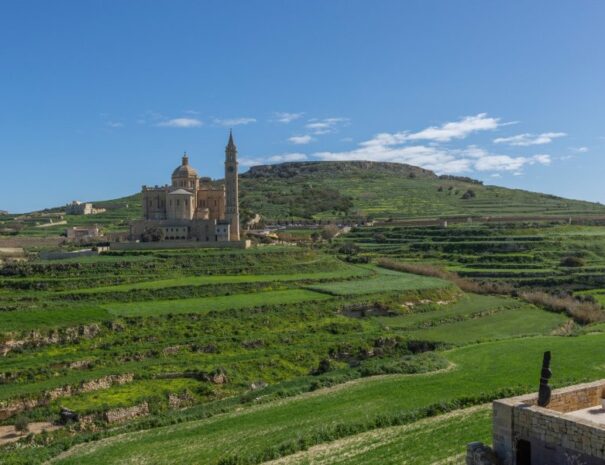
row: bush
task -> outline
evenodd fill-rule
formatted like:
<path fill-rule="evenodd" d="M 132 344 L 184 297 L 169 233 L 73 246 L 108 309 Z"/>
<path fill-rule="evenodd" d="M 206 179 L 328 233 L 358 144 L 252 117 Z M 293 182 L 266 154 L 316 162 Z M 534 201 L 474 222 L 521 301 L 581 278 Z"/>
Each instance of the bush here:
<path fill-rule="evenodd" d="M 545 309 L 559 313 L 564 313 L 580 324 L 586 324 L 605 321 L 605 314 L 601 306 L 593 302 L 583 301 L 578 300 L 570 296 L 557 296 L 540 291 L 528 291 L 520 294 L 519 297 L 528 302 Z"/>
<path fill-rule="evenodd" d="M 468 189 L 462 196 L 461 198 L 465 200 L 477 197 L 473 189 Z"/>
<path fill-rule="evenodd" d="M 585 263 L 583 259 L 579 257 L 573 256 L 568 256 L 563 258 L 562 258 L 560 262 L 560 265 L 564 267 L 581 267 L 585 266 Z"/>
<path fill-rule="evenodd" d="M 22 434 L 23 434 L 29 431 L 29 421 L 27 417 L 21 415 L 16 418 L 14 425 L 15 430 Z"/>
<path fill-rule="evenodd" d="M 337 226 L 333 225 L 326 225 L 321 231 L 321 237 L 325 240 L 330 240 L 335 237 L 338 233 L 339 230 Z"/>

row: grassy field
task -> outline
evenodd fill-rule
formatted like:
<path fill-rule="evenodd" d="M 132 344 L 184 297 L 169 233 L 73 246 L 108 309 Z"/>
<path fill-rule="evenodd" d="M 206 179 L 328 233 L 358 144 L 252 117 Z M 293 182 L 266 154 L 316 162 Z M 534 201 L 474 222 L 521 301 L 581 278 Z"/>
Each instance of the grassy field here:
<path fill-rule="evenodd" d="M 458 465 L 464 462 L 465 456 L 459 445 L 477 441 L 487 443 L 491 442 L 491 409 L 486 406 L 478 406 L 419 421 L 412 424 L 378 429 L 349 437 L 324 445 L 314 446 L 308 450 L 266 463 L 268 465 L 386 465 L 392 464 L 427 465 L 435 464 L 446 465 Z"/>
<path fill-rule="evenodd" d="M 0 464 L 41 464 L 68 449 L 55 463 L 162 463 L 253 464 L 275 460 L 282 463 L 430 463 L 460 454 L 469 440 L 489 440 L 489 415 L 485 409 L 455 412 L 510 393 L 534 391 L 542 351 L 552 350 L 555 385 L 602 377 L 605 360 L 599 356 L 605 343 L 602 324 L 579 326 L 563 314 L 550 312 L 510 296 L 467 294 L 448 280 L 389 270 L 364 261 L 386 256 L 401 261 L 439 263 L 463 273 L 493 271 L 494 275 L 476 278 L 497 281 L 506 277 L 523 287 L 540 272 L 560 285 L 556 272 L 566 279 L 598 274 L 600 253 L 597 228 L 550 225 L 537 228 L 518 225 L 502 229 L 468 226 L 445 229 L 389 227 L 359 229 L 320 248 L 270 246 L 244 250 L 172 250 L 116 252 L 84 260 L 32 261 L 0 269 L 0 348 L 6 352 L 0 359 L 0 407 L 24 400 L 40 404 L 21 413 L 31 420 L 56 420 L 60 406 L 96 418 L 96 432 L 58 430 L 48 438 L 25 439 L 0 451 Z M 150 416 L 113 427 L 103 423 L 103 413 L 144 403 L 149 403 Z M 560 267 L 560 258 L 584 249 L 584 266 L 570 271 Z M 605 285 L 573 289 L 598 296 Z M 186 399 L 184 411 L 169 404 L 175 396 Z M 339 251 L 349 241 L 360 247 L 352 254 Z M 16 420 L 13 415 L 0 421 L 8 425 Z M 428 446 L 439 441 L 439 454 Z M 102 381 L 123 376 L 126 382 Z"/>
<path fill-rule="evenodd" d="M 448 282 L 435 278 L 421 276 L 396 272 L 378 268 L 375 275 L 369 278 L 358 281 L 335 282 L 331 283 L 310 286 L 309 289 L 334 295 L 343 296 L 347 296 L 398 291 L 407 291 L 412 290 L 419 291 L 427 289 L 443 288 L 451 285 Z"/>
<path fill-rule="evenodd" d="M 535 390 L 536 367 L 540 363 L 542 352 L 548 349 L 553 351 L 553 372 L 560 374 L 554 378 L 556 384 L 603 377 L 605 357 L 599 355 L 605 343 L 605 336 L 584 336 L 576 338 L 536 338 L 475 345 L 447 352 L 447 357 L 454 365 L 454 369 L 436 374 L 374 378 L 300 396 L 286 401 L 269 404 L 196 422 L 162 428 L 109 439 L 90 446 L 79 447 L 56 462 L 65 465 L 85 462 L 89 464 L 125 463 L 134 460 L 150 463 L 191 463 L 197 461 L 213 464 L 226 457 L 235 457 L 254 463 L 259 463 L 279 450 L 280 445 L 306 438 L 338 436 L 339 425 L 352 425 L 350 431 L 369 429 L 388 422 L 385 418 L 405 417 L 436 404 L 460 401 L 465 398 L 478 403 L 491 393 L 495 395 L 505 388 L 516 388 L 520 391 Z M 464 444 L 460 444 L 458 452 L 464 451 Z M 194 438 L 205 438 L 201 442 Z"/>
<path fill-rule="evenodd" d="M 329 299 L 328 295 L 303 289 L 294 289 L 290 290 L 277 291 L 202 298 L 119 304 L 110 304 L 106 305 L 107 310 L 114 315 L 123 316 L 149 316 L 165 314 L 192 313 L 200 313 L 230 309 L 249 308 Z"/>

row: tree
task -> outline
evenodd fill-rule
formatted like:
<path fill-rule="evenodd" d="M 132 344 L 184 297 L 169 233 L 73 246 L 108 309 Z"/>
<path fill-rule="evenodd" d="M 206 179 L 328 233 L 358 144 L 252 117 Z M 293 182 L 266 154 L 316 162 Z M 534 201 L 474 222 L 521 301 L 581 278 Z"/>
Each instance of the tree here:
<path fill-rule="evenodd" d="M 579 257 L 575 256 L 568 256 L 563 258 L 562 258 L 560 262 L 560 265 L 564 267 L 581 267 L 585 265 L 585 263 L 583 259 Z"/>
<path fill-rule="evenodd" d="M 154 227 L 145 229 L 141 237 L 142 242 L 156 242 L 160 241 L 164 239 L 164 231 L 160 228 Z"/>
<path fill-rule="evenodd" d="M 29 431 L 29 420 L 24 416 L 20 415 L 15 420 L 15 422 L 14 426 L 15 430 L 22 434 L 23 434 Z"/>
<path fill-rule="evenodd" d="M 470 189 L 468 189 L 462 196 L 461 198 L 465 200 L 470 199 L 476 197 L 474 190 Z"/>
<path fill-rule="evenodd" d="M 322 229 L 321 233 L 321 237 L 325 240 L 330 240 L 335 237 L 339 230 L 337 226 L 333 225 L 327 225 Z"/>

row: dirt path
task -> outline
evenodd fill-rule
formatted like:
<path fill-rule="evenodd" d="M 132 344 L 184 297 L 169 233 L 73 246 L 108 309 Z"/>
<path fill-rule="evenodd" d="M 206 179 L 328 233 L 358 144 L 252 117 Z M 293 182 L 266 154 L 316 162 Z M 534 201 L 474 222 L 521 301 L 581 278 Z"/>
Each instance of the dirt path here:
<path fill-rule="evenodd" d="M 17 441 L 25 436 L 30 433 L 38 434 L 45 430 L 49 432 L 59 429 L 60 427 L 48 422 L 37 422 L 29 424 L 29 433 L 20 433 L 15 430 L 13 425 L 4 426 L 0 426 L 0 446 L 13 442 Z"/>

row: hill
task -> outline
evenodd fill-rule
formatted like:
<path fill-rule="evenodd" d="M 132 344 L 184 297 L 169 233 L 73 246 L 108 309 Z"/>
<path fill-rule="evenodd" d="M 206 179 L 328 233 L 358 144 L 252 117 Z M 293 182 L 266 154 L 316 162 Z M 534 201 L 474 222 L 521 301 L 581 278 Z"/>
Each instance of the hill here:
<path fill-rule="evenodd" d="M 240 176 L 241 208 L 243 222 L 257 213 L 270 222 L 298 220 L 387 220 L 464 216 L 520 216 L 524 217 L 605 215 L 605 205 L 514 189 L 484 185 L 479 181 L 464 177 L 439 176 L 431 171 L 405 164 L 377 162 L 352 161 L 348 162 L 300 162 L 255 166 Z M 16 226 L 28 235 L 44 236 L 61 233 L 66 226 L 96 223 L 110 230 L 125 230 L 129 220 L 139 217 L 141 211 L 140 194 L 93 203 L 108 210 L 104 213 L 92 216 L 70 216 L 60 219 L 62 208 L 58 207 L 17 217 L 8 215 L 0 216 L 0 228 L 9 231 Z M 61 220 L 67 223 L 40 228 L 40 224 Z"/>

